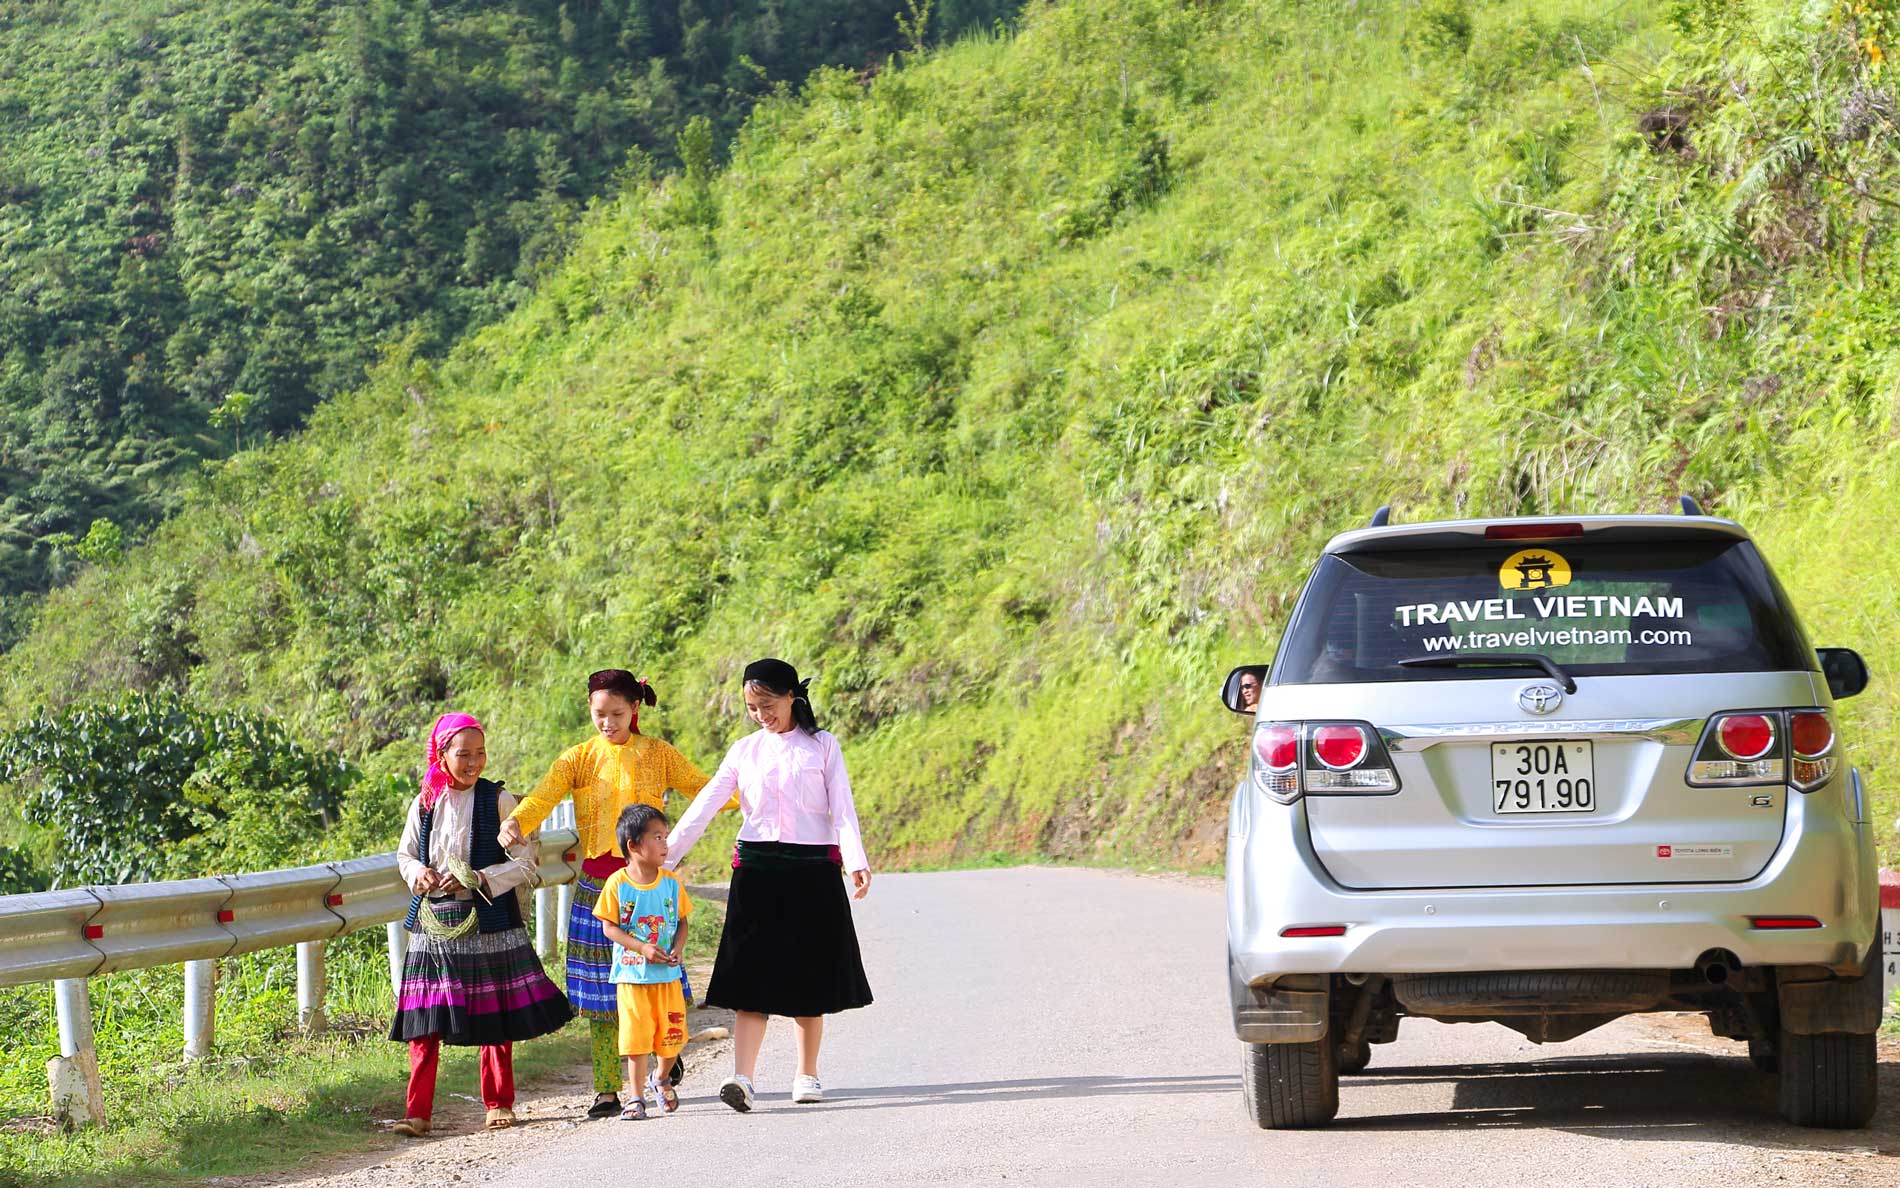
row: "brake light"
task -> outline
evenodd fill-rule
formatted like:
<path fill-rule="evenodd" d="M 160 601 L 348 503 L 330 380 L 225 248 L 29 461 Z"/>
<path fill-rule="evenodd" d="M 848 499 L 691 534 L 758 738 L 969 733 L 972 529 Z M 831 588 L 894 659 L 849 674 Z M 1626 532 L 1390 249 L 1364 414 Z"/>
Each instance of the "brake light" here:
<path fill-rule="evenodd" d="M 1377 732 L 1369 724 L 1354 722 L 1286 722 L 1268 721 L 1257 724 L 1253 741 L 1253 779 L 1262 792 L 1283 803 L 1291 803 L 1302 795 L 1349 794 L 1384 794 L 1399 791 L 1399 781 L 1389 755 Z"/>
<path fill-rule="evenodd" d="M 1367 751 L 1365 735 L 1359 726 L 1324 725 L 1315 728 L 1313 734 L 1313 749 L 1320 763 L 1327 768 L 1336 771 L 1353 768 L 1363 760 Z"/>
<path fill-rule="evenodd" d="M 1254 762 L 1253 777 L 1256 784 L 1272 799 L 1289 804 L 1301 794 L 1298 768 L 1299 730 L 1297 724 L 1280 722 L 1262 722 L 1256 727 L 1253 744 Z"/>
<path fill-rule="evenodd" d="M 1797 758 L 1814 758 L 1827 754 L 1832 747 L 1834 739 L 1833 726 L 1826 711 L 1797 711 L 1791 715 L 1789 732 L 1791 745 Z"/>
<path fill-rule="evenodd" d="M 1834 754 L 1835 733 L 1830 714 L 1824 710 L 1793 710 L 1789 716 L 1789 743 L 1793 756 L 1789 782 L 1802 792 L 1813 791 L 1833 776 L 1837 760 Z"/>
<path fill-rule="evenodd" d="M 1723 717 L 1717 726 L 1717 738 L 1722 751 L 1732 759 L 1748 762 L 1758 760 L 1765 756 L 1775 743 L 1775 729 L 1769 718 L 1761 714 L 1736 714 Z"/>
<path fill-rule="evenodd" d="M 1690 763 L 1687 783 L 1693 786 L 1746 786 L 1784 784 L 1804 793 L 1819 789 L 1834 775 L 1838 763 L 1835 728 L 1830 710 L 1817 708 L 1731 711 L 1712 716 Z"/>
<path fill-rule="evenodd" d="M 1285 724 L 1265 724 L 1255 734 L 1255 750 L 1262 764 L 1272 771 L 1282 771 L 1292 768 L 1297 758 L 1297 733 L 1293 726 Z"/>
<path fill-rule="evenodd" d="M 1362 723 L 1335 722 L 1331 723 L 1309 723 L 1307 755 L 1302 767 L 1304 789 L 1309 794 L 1382 794 L 1398 791 L 1397 774 L 1383 744 L 1371 727 Z"/>
<path fill-rule="evenodd" d="M 1485 538 L 1492 540 L 1531 540 L 1581 537 L 1583 533 L 1583 524 L 1573 523 L 1506 523 L 1489 525 L 1485 530 Z"/>

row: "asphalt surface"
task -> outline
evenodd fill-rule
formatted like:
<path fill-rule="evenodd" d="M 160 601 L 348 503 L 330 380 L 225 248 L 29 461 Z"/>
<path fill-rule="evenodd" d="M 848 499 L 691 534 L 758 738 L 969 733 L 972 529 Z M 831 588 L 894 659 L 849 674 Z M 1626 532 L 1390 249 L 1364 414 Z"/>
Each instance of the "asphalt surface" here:
<path fill-rule="evenodd" d="M 1241 1113 L 1238 1046 L 1228 1025 L 1223 966 L 1224 902 L 1214 882 L 1074 869 L 1022 869 L 881 876 L 856 913 L 876 1005 L 830 1019 L 821 1071 L 829 1098 L 821 1105 L 790 1104 L 791 1027 L 776 1021 L 766 1043 L 757 1109 L 742 1117 L 719 1104 L 714 1091 L 731 1064 L 724 1052 L 697 1051 L 679 1113 L 640 1123 L 571 1121 L 589 1099 L 580 1080 L 522 1101 L 523 1126 L 510 1132 L 452 1134 L 341 1167 L 270 1178 L 326 1188 L 637 1183 L 836 1185 L 1319 1184 L 1329 1185 L 1900 1185 L 1900 1145 L 1892 1065 L 1885 1067 L 1886 1104 L 1874 1130 L 1831 1134 L 1786 1126 L 1775 1116 L 1773 1079 L 1751 1071 L 1739 1045 L 1706 1039 L 1684 1020 L 1627 1019 L 1567 1044 L 1539 1047 L 1500 1027 L 1405 1021 L 1398 1043 L 1377 1047 L 1367 1073 L 1342 1079 L 1340 1120 L 1320 1132 L 1261 1132 Z M 722 1022 L 716 1011 L 698 1013 L 695 1028 Z"/>

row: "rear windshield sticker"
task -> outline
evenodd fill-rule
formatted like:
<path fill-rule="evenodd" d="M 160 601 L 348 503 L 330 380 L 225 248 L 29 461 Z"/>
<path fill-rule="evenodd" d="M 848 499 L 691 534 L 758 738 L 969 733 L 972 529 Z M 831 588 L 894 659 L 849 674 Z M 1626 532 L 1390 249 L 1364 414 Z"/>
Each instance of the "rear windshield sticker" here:
<path fill-rule="evenodd" d="M 1572 579 L 1572 570 L 1567 560 L 1560 554 L 1546 548 L 1520 550 L 1506 559 L 1499 571 L 1499 582 L 1502 589 L 1509 591 L 1521 591 L 1552 589 L 1568 585 Z"/>
<path fill-rule="evenodd" d="M 1401 605 L 1393 610 L 1401 626 L 1532 619 L 1684 618 L 1684 598 L 1667 596 L 1553 595 L 1506 599 L 1502 598 Z"/>

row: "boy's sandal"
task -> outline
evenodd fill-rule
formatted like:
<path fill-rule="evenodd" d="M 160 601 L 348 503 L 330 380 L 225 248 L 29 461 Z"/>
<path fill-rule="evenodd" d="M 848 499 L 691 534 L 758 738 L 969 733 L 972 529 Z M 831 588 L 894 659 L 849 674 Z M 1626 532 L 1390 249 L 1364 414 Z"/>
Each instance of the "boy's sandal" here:
<path fill-rule="evenodd" d="M 485 1129 L 496 1130 L 510 1128 L 516 1124 L 516 1117 L 511 1108 L 489 1108 L 486 1114 Z"/>
<path fill-rule="evenodd" d="M 430 1128 L 430 1120 L 426 1118 L 406 1117 L 390 1125 L 391 1132 L 408 1137 L 421 1137 L 426 1135 Z"/>
<path fill-rule="evenodd" d="M 665 1112 L 669 1114 L 676 1111 L 679 1107 L 679 1097 L 675 1086 L 670 1080 L 662 1078 L 659 1082 L 658 1087 L 661 1103 Z"/>
<path fill-rule="evenodd" d="M 628 1104 L 620 1113 L 620 1121 L 632 1121 L 647 1120 L 647 1111 L 644 1096 Z"/>

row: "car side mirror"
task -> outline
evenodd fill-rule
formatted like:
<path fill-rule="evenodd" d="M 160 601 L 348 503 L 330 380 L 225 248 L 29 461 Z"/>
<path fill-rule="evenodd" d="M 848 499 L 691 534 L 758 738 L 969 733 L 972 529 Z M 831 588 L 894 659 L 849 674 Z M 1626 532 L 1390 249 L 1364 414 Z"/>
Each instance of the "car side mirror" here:
<path fill-rule="evenodd" d="M 1235 668 L 1228 675 L 1221 690 L 1221 699 L 1224 706 L 1234 713 L 1252 715 L 1256 711 L 1260 691 L 1263 687 L 1269 666 L 1263 665 L 1248 665 Z"/>
<path fill-rule="evenodd" d="M 1854 696 L 1863 691 L 1869 683 L 1869 673 L 1863 658 L 1855 651 L 1845 648 L 1818 648 L 1817 653 L 1830 693 L 1837 700 Z"/>

